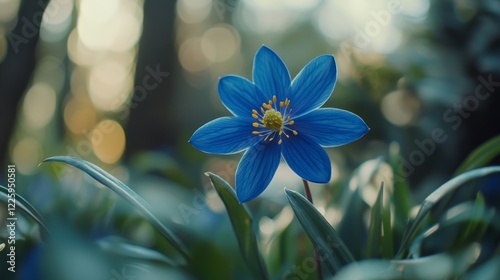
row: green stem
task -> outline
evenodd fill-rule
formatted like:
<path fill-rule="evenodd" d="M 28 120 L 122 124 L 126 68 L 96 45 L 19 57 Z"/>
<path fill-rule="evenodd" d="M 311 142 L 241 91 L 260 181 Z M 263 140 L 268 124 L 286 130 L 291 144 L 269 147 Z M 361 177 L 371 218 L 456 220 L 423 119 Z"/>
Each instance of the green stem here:
<path fill-rule="evenodd" d="M 317 278 L 318 280 L 322 280 L 323 278 L 321 265 L 319 252 L 318 251 L 315 247 L 314 249 L 314 254 L 316 263 L 317 271 Z M 306 197 L 311 204 L 313 204 L 313 200 L 309 186 L 308 181 L 307 181 L 303 179 L 303 183 Z"/>

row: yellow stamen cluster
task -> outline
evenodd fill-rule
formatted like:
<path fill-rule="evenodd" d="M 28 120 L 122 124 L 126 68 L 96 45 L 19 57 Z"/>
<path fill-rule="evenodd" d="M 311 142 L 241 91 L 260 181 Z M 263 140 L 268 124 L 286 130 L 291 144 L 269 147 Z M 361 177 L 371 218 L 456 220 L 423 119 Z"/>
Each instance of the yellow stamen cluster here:
<path fill-rule="evenodd" d="M 268 109 L 265 113 L 263 117 L 263 123 L 264 127 L 271 129 L 275 131 L 279 131 L 281 128 L 283 124 L 283 119 L 281 113 L 272 109 Z"/>
<path fill-rule="evenodd" d="M 292 109 L 289 109 L 290 101 L 287 97 L 284 101 L 279 101 L 279 110 L 276 96 L 273 96 L 273 99 L 268 101 L 267 103 L 263 103 L 260 109 L 260 113 L 254 109 L 252 111 L 252 117 L 259 121 L 251 123 L 254 128 L 266 128 L 263 130 L 257 131 L 259 130 L 252 131 L 252 134 L 264 137 L 264 141 L 272 141 L 277 133 L 279 137 L 278 144 L 282 144 L 281 136 L 283 135 L 287 138 L 291 137 L 284 131 L 287 130 L 291 131 L 293 135 L 298 135 L 298 132 L 287 127 L 289 125 L 293 125 L 294 123 L 290 116 Z"/>

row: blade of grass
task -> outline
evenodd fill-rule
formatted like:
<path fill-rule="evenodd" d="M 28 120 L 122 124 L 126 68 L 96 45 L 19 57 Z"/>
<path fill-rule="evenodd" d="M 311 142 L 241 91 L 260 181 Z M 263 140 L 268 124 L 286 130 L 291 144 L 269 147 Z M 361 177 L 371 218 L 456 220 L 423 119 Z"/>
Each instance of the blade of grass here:
<path fill-rule="evenodd" d="M 113 237 L 106 237 L 97 241 L 98 246 L 104 251 L 115 256 L 123 257 L 137 260 L 142 261 L 147 261 L 156 262 L 164 264 L 168 266 L 175 266 L 175 262 L 163 254 L 159 252 L 149 248 L 142 246 L 130 243 L 126 240 L 121 238 L 112 236 Z"/>
<path fill-rule="evenodd" d="M 500 154 L 500 135 L 499 135 L 482 144 L 471 152 L 468 156 L 457 169 L 453 175 L 456 176 L 469 170 L 485 166 L 492 160 Z M 452 198 L 449 194 L 445 199 L 442 204 L 443 206 L 447 205 Z M 435 212 L 440 213 L 445 212 L 445 209 L 439 209 Z"/>
<path fill-rule="evenodd" d="M 471 221 L 464 230 L 462 235 L 461 233 L 460 237 L 461 239 L 460 241 L 464 242 L 468 237 L 476 231 L 480 231 L 482 235 L 488 226 L 488 224 L 486 223 L 481 223 L 481 221 L 475 220 L 471 220 Z M 485 202 L 484 198 L 481 193 L 478 193 L 474 204 L 474 210 L 475 215 L 480 216 L 484 215 L 487 208 L 485 204 Z"/>
<path fill-rule="evenodd" d="M 334 274 L 347 264 L 354 262 L 354 259 L 351 253 L 338 234 L 315 207 L 304 197 L 300 194 L 292 190 L 285 189 L 286 194 L 293 210 L 299 222 L 311 241 L 314 245 L 315 249 L 319 252 L 320 260 L 325 262 L 330 271 Z"/>
<path fill-rule="evenodd" d="M 225 206 L 231 222 L 234 231 L 239 244 L 240 249 L 244 259 L 252 272 L 256 274 L 257 279 L 269 279 L 268 273 L 261 255 L 258 248 L 257 240 L 252 227 L 253 221 L 248 209 L 242 204 L 240 204 L 234 191 L 228 183 L 215 174 L 208 172 L 206 173 Z"/>
<path fill-rule="evenodd" d="M 351 264 L 347 266 L 331 279 L 333 280 L 354 280 L 352 279 L 377 280 L 381 279 L 388 280 L 401 280 L 434 279 L 457 279 L 463 275 L 475 260 L 479 246 L 477 243 L 452 254 L 446 254 L 442 253 L 416 259 L 404 260 L 385 260 L 375 259 L 363 260 Z M 481 278 L 469 278 L 472 279 L 483 279 Z"/>
<path fill-rule="evenodd" d="M 345 189 L 338 197 L 338 204 L 343 215 L 342 219 L 336 228 L 339 235 L 350 250 L 354 257 L 358 258 L 362 258 L 366 256 L 366 245 L 358 240 L 365 240 L 368 233 L 367 227 L 363 219 L 358 219 L 368 210 L 368 206 L 363 197 L 368 188 L 371 188 L 371 181 L 379 174 L 384 163 L 383 159 L 380 156 L 379 158 L 367 161 L 361 164 L 354 172 L 348 183 L 344 185 Z"/>
<path fill-rule="evenodd" d="M 383 200 L 384 186 L 382 182 L 375 202 L 371 210 L 371 216 L 369 228 L 368 241 L 367 246 L 366 257 L 369 258 L 379 257 L 381 247 L 382 225 Z"/>
<path fill-rule="evenodd" d="M 60 162 L 68 164 L 77 168 L 88 174 L 93 178 L 119 195 L 127 201 L 138 208 L 140 212 L 168 241 L 184 258 L 186 261 L 191 262 L 191 257 L 188 251 L 184 245 L 174 233 L 153 213 L 151 205 L 126 185 L 99 167 L 82 159 L 66 156 L 56 156 L 45 159 L 42 163 L 51 162 Z"/>
<path fill-rule="evenodd" d="M 391 208 L 390 204 L 384 206 L 383 212 L 382 223 L 383 227 L 382 246 L 382 257 L 385 258 L 390 259 L 394 257 L 393 238 L 393 229 L 391 225 Z"/>
<path fill-rule="evenodd" d="M 411 199 L 411 194 L 409 186 L 405 175 L 401 168 L 402 166 L 399 144 L 394 142 L 390 144 L 389 151 L 389 161 L 394 173 L 394 181 L 393 194 L 391 200 L 394 207 L 394 227 L 398 232 L 400 234 L 408 220 L 412 204 Z"/>
<path fill-rule="evenodd" d="M 16 209 L 22 210 L 26 215 L 30 217 L 38 224 L 47 235 L 51 235 L 46 225 L 46 222 L 41 214 L 25 199 L 20 195 L 16 193 L 14 200 L 15 200 Z M 13 197 L 9 197 L 9 189 L 1 185 L 0 186 L 0 200 L 3 200 L 7 204 L 11 203 Z"/>
<path fill-rule="evenodd" d="M 415 258 L 420 258 L 420 249 L 425 238 L 429 237 L 437 232 L 449 227 L 465 223 L 472 224 L 470 223 L 479 224 L 485 224 L 490 226 L 500 232 L 500 222 L 497 216 L 495 219 L 495 210 L 491 209 L 482 211 L 478 211 L 476 206 L 470 202 L 465 202 L 454 207 L 448 210 L 447 213 L 441 221 L 435 224 L 425 231 L 417 236 L 410 245 L 410 253 Z M 459 239 L 469 237 L 462 233 L 457 236 Z"/>
<path fill-rule="evenodd" d="M 471 152 L 468 156 L 456 170 L 455 175 L 457 175 L 469 170 L 477 168 L 484 166 L 490 162 L 491 160 L 500 155 L 500 135 L 495 137 L 482 144 Z"/>
<path fill-rule="evenodd" d="M 448 254 L 442 253 L 432 255 L 424 257 L 407 260 L 391 260 L 392 269 L 397 271 L 399 274 L 396 279 L 461 279 L 461 277 L 477 259 L 477 252 L 480 248 L 480 244 L 473 243 L 465 248 L 456 252 Z"/>
<path fill-rule="evenodd" d="M 435 204 L 448 194 L 463 186 L 466 182 L 488 175 L 496 173 L 500 173 L 500 166 L 495 166 L 493 167 L 485 167 L 469 171 L 451 179 L 433 192 L 424 200 L 414 220 L 409 227 L 406 228 L 403 234 L 403 238 L 397 254 L 397 258 L 402 258 L 407 249 L 412 238 L 416 233 L 418 227 L 424 218 Z"/>

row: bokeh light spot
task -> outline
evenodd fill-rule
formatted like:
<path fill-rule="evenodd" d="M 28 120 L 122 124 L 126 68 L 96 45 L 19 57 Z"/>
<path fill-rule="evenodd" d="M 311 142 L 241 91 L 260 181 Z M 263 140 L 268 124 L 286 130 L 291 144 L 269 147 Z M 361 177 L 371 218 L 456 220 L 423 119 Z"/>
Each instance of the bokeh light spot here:
<path fill-rule="evenodd" d="M 40 32 L 40 36 L 44 41 L 51 42 L 56 42 L 63 39 L 67 33 L 71 25 L 72 21 L 73 1 L 50 1 L 44 13 L 42 20 Z"/>
<path fill-rule="evenodd" d="M 132 79 L 125 69 L 124 66 L 114 61 L 108 60 L 93 67 L 90 72 L 88 88 L 90 97 L 94 105 L 100 110 L 111 111 L 120 108 L 126 100 L 132 86 Z"/>
<path fill-rule="evenodd" d="M 396 50 L 399 46 L 402 40 L 402 35 L 400 30 L 392 26 L 387 26 L 387 28 L 382 30 L 378 36 L 373 37 L 372 46 L 373 50 L 379 53 L 390 53 Z"/>
<path fill-rule="evenodd" d="M 20 3 L 20 0 L 4 0 L 0 1 L 0 22 L 8 22 L 14 19 L 17 15 Z"/>
<path fill-rule="evenodd" d="M 275 1 L 259 0 L 254 1 L 243 1 L 243 8 L 240 10 L 237 5 L 230 7 L 238 13 L 238 9 L 242 12 L 234 19 L 240 23 L 243 28 L 246 28 L 253 32 L 262 34 L 269 33 L 285 32 L 294 25 L 308 19 L 311 11 L 317 6 L 320 1 L 318 0 L 279 0 Z"/>
<path fill-rule="evenodd" d="M 49 86 L 45 84 L 41 83 L 37 83 L 31 87 L 28 91 L 24 100 L 23 107 L 23 115 L 25 119 L 28 126 L 32 128 L 38 129 L 42 128 L 49 123 L 53 116 L 55 112 L 56 104 L 56 95 L 53 89 Z"/>
<path fill-rule="evenodd" d="M 82 134 L 84 131 L 88 131 L 93 128 L 97 121 L 97 113 L 89 100 L 82 96 L 73 96 L 67 103 L 64 109 L 64 121 L 69 131 L 76 135 Z"/>
<path fill-rule="evenodd" d="M 205 69 L 209 66 L 208 62 L 206 58 L 203 54 L 201 48 L 201 43 L 202 39 L 197 37 L 188 39 L 182 43 L 179 49 L 179 58 L 180 62 L 184 69 L 190 72 L 197 72 L 201 71 Z"/>
<path fill-rule="evenodd" d="M 121 1 L 113 0 L 107 1 L 88 0 L 80 2 L 80 14 L 78 18 L 77 26 L 79 37 L 83 44 L 92 50 L 104 50 L 125 51 L 133 47 L 137 41 L 141 33 L 142 17 L 142 8 L 134 1 Z"/>
<path fill-rule="evenodd" d="M 68 56 L 75 64 L 83 66 L 87 66 L 96 64 L 97 62 L 101 60 L 103 56 L 103 52 L 96 52 L 89 49 L 80 39 L 77 28 L 76 28 L 71 31 L 67 41 Z"/>
<path fill-rule="evenodd" d="M 105 163 L 109 164 L 113 164 L 117 162 L 121 157 L 124 151 L 125 147 L 125 135 L 124 131 L 122 127 L 118 122 L 111 120 L 103 120 L 97 124 L 91 132 L 91 136 L 93 148 L 95 154 L 99 159 Z"/>
<path fill-rule="evenodd" d="M 239 37 L 233 29 L 228 26 L 224 25 L 220 25 L 207 30 L 202 37 L 201 46 L 203 54 L 207 57 L 207 59 L 213 62 L 222 62 L 232 57 L 236 52 L 239 48 Z"/>
<path fill-rule="evenodd" d="M 24 138 L 17 142 L 13 149 L 12 154 L 12 159 L 18 171 L 26 175 L 30 175 L 34 173 L 40 161 L 41 157 L 40 153 L 41 149 L 39 144 L 37 140 L 33 138 Z"/>
<path fill-rule="evenodd" d="M 191 24 L 200 22 L 204 20 L 210 14 L 211 8 L 210 4 L 213 2 L 210 0 L 179 0 L 177 3 L 177 13 L 179 17 L 183 22 Z"/>
<path fill-rule="evenodd" d="M 402 90 L 398 90 L 390 93 L 386 95 L 383 99 L 381 103 L 381 109 L 384 116 L 387 120 L 395 125 L 402 126 L 408 125 L 414 122 L 418 116 L 418 114 L 420 111 L 420 101 L 415 97 L 406 91 Z"/>

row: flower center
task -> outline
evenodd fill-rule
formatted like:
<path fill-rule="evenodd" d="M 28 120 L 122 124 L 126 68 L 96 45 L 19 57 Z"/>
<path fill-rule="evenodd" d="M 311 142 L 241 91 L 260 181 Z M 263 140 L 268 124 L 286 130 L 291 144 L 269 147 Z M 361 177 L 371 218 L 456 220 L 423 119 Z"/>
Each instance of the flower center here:
<path fill-rule="evenodd" d="M 264 127 L 277 131 L 281 130 L 283 123 L 283 119 L 281 113 L 273 109 L 271 109 L 266 111 L 264 115 L 262 120 Z"/>
<path fill-rule="evenodd" d="M 297 131 L 288 127 L 294 124 L 294 120 L 291 119 L 291 114 L 292 110 L 290 107 L 290 101 L 287 97 L 284 101 L 277 102 L 277 97 L 273 95 L 273 99 L 268 101 L 268 103 L 263 103 L 259 113 L 256 109 L 252 109 L 252 117 L 258 121 L 252 123 L 252 126 L 258 129 L 252 132 L 252 134 L 264 137 L 264 141 L 271 141 L 275 138 L 276 134 L 279 136 L 278 144 L 282 144 L 282 134 L 287 138 L 290 138 L 289 134 L 290 132 L 294 135 L 298 135 Z"/>

